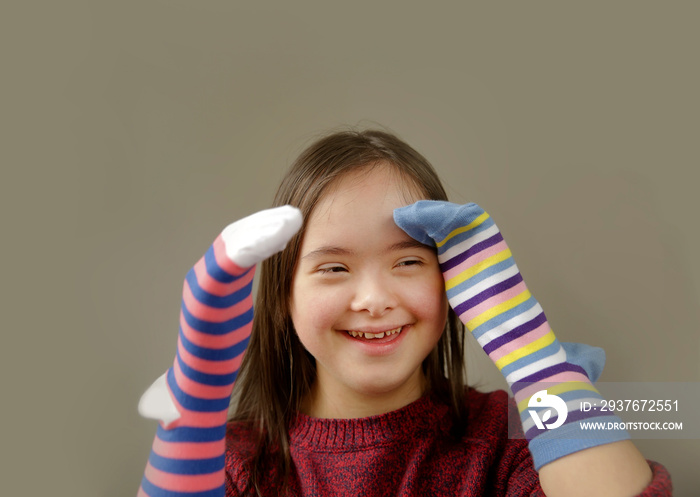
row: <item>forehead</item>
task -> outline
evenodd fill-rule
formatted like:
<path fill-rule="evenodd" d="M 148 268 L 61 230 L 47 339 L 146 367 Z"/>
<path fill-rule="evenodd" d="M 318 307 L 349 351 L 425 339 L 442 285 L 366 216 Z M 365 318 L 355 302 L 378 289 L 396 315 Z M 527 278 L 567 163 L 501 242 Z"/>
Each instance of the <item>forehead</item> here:
<path fill-rule="evenodd" d="M 416 193 L 418 189 L 390 167 L 376 167 L 370 169 L 355 171 L 337 179 L 324 194 L 308 218 L 305 232 L 302 242 L 302 252 L 316 249 L 321 246 L 331 246 L 354 247 L 354 251 L 372 252 L 379 249 L 381 245 L 394 244 L 411 238 L 394 223 L 393 210 L 425 197 Z"/>
<path fill-rule="evenodd" d="M 427 198 L 426 194 L 413 178 L 402 172 L 396 167 L 390 164 L 380 163 L 380 164 L 359 168 L 344 174 L 330 183 L 321 196 L 308 219 L 327 217 L 335 213 L 339 214 L 345 211 L 358 215 L 365 211 L 369 213 L 378 208 L 394 208 L 411 204 L 418 200 Z M 357 209 L 363 206 L 372 207 L 368 209 Z"/>

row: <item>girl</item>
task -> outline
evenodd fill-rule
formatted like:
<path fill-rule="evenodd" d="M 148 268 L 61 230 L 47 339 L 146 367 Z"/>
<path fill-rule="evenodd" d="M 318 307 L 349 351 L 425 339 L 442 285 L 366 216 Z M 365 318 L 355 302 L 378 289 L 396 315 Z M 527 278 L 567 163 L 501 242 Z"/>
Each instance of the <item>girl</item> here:
<path fill-rule="evenodd" d="M 140 404 L 141 414 L 161 420 L 139 494 L 152 496 L 291 495 L 670 495 L 670 480 L 663 466 L 645 461 L 622 431 L 593 436 L 580 432 L 580 421 L 588 416 L 608 421 L 596 413 L 558 412 L 545 428 L 535 424 L 527 409 L 554 392 L 566 408 L 600 397 L 592 385 L 603 367 L 600 350 L 558 342 L 536 300 L 531 296 L 495 223 L 477 204 L 451 205 L 433 168 L 420 154 L 391 134 L 375 131 L 336 133 L 320 140 L 303 152 L 282 181 L 274 202 L 277 207 L 229 225 L 190 272 L 184 286 L 177 355 L 173 367 L 146 392 Z M 510 416 L 505 391 L 483 394 L 464 387 L 463 322 L 507 378 L 522 416 Z M 254 265 L 262 260 L 261 279 L 254 319 L 250 294 Z M 229 398 L 237 375 L 233 419 L 226 423 Z M 509 416 L 519 429 L 509 435 Z"/>

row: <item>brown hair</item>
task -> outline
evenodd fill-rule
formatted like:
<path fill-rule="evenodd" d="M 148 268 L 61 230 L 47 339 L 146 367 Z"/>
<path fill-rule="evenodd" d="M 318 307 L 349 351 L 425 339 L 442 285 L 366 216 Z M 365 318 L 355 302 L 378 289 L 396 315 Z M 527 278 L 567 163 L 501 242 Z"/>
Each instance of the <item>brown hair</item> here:
<path fill-rule="evenodd" d="M 289 204 L 300 209 L 304 219 L 303 227 L 289 242 L 284 250 L 261 263 L 259 285 L 252 333 L 234 391 L 237 402 L 232 419 L 252 424 L 257 437 L 257 445 L 248 470 L 251 477 L 249 490 L 259 492 L 260 483 L 272 475 L 262 473 L 265 460 L 271 456 L 276 462 L 272 473 L 281 476 L 280 487 L 285 488 L 292 468 L 288 428 L 315 379 L 315 361 L 302 345 L 294 331 L 289 309 L 293 273 L 309 216 L 331 183 L 348 172 L 381 164 L 388 164 L 394 167 L 410 189 L 431 200 L 447 200 L 447 195 L 434 169 L 424 157 L 394 135 L 383 131 L 366 130 L 337 132 L 318 140 L 301 153 L 283 179 L 274 200 L 274 206 Z M 428 388 L 450 405 L 456 436 L 464 429 L 466 419 L 463 326 L 450 308 L 445 330 L 435 348 L 423 362 Z"/>

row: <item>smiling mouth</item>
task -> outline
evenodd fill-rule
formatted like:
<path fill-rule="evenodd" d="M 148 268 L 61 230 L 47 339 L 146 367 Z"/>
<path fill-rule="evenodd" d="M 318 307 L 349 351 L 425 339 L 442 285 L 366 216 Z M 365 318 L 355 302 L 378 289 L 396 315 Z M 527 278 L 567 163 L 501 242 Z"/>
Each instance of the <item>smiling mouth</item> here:
<path fill-rule="evenodd" d="M 393 335 L 401 333 L 403 326 L 390 330 L 376 333 L 366 332 L 351 330 L 347 330 L 346 333 L 355 338 L 359 338 L 371 340 L 374 339 L 379 339 Z"/>

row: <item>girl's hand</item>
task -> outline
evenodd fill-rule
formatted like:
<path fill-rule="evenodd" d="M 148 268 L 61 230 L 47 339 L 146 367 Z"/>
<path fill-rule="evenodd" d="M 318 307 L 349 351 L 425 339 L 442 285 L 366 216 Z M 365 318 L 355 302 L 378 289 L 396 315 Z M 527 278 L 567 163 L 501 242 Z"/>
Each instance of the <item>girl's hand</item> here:
<path fill-rule="evenodd" d="M 302 216 L 300 210 L 291 206 L 288 205 L 260 211 L 237 221 L 227 226 L 220 235 L 225 248 L 225 254 L 233 263 L 242 268 L 250 267 L 279 251 L 283 250 L 289 240 L 300 228 L 302 224 Z M 138 411 L 143 417 L 160 420 L 166 425 L 180 418 L 181 414 L 173 403 L 167 384 L 167 371 L 157 379 L 141 397 L 138 407 Z"/>
<path fill-rule="evenodd" d="M 184 281 L 176 357 L 171 368 L 153 383 L 142 397 L 138 408 L 142 416 L 160 420 L 139 491 L 139 497 L 151 495 L 168 496 L 196 495 L 221 496 L 225 495 L 225 430 L 231 393 L 252 330 L 253 306 L 251 291 L 256 263 L 283 249 L 302 224 L 302 217 L 299 210 L 290 206 L 283 206 L 253 214 L 226 227 L 207 252 L 188 273 Z"/>
<path fill-rule="evenodd" d="M 473 202 L 461 205 L 445 201 L 422 200 L 408 206 L 394 210 L 394 219 L 397 225 L 413 238 L 424 244 L 440 248 L 454 230 L 456 235 L 466 233 L 478 219 L 482 219 L 488 216 L 482 208 Z M 438 250 L 438 254 L 444 261 L 446 257 L 443 251 Z M 463 235 L 462 239 L 468 238 Z"/>
<path fill-rule="evenodd" d="M 300 228 L 302 224 L 302 215 L 298 208 L 286 205 L 261 211 L 228 225 L 221 233 L 226 249 L 226 253 L 232 262 L 243 268 L 250 267 L 276 253 L 283 250 L 289 240 Z"/>
<path fill-rule="evenodd" d="M 507 245 L 493 219 L 476 204 L 459 205 L 440 201 L 420 201 L 394 211 L 394 218 L 398 226 L 419 241 L 436 247 L 449 303 L 457 315 L 504 376 L 518 405 L 525 435 L 529 442 L 536 469 L 555 460 L 583 449 L 626 439 L 630 436 L 623 430 L 610 430 L 595 441 L 581 435 L 580 423 L 594 418 L 598 421 L 620 421 L 599 412 L 582 412 L 579 407 L 583 401 L 594 402 L 602 398 L 592 385 L 600 372 L 604 358 L 601 350 L 585 346 L 565 346 L 555 336 L 539 303 L 529 291 Z M 546 427 L 531 416 L 529 400 L 535 393 L 554 386 L 566 402 L 566 408 L 556 414 Z M 542 415 L 546 415 L 547 408 L 539 410 Z"/>

